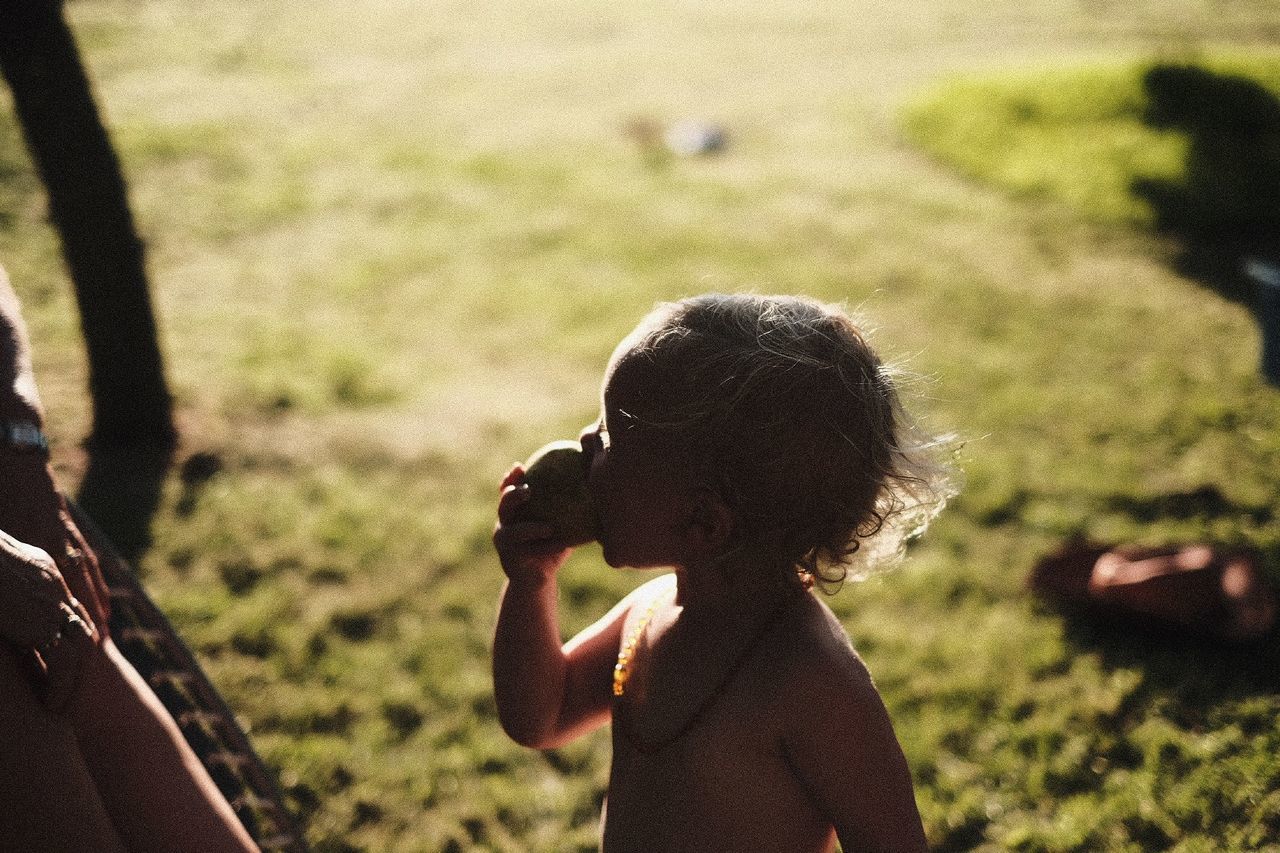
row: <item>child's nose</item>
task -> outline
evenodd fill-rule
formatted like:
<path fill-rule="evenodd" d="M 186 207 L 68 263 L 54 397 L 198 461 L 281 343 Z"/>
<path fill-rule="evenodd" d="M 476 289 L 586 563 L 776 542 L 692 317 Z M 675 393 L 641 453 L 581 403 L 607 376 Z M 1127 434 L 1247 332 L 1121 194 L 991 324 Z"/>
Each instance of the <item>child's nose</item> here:
<path fill-rule="evenodd" d="M 582 445 L 584 452 L 590 454 L 594 448 L 599 446 L 599 442 L 598 427 L 597 423 L 591 423 L 582 428 L 579 434 L 579 439 Z"/>

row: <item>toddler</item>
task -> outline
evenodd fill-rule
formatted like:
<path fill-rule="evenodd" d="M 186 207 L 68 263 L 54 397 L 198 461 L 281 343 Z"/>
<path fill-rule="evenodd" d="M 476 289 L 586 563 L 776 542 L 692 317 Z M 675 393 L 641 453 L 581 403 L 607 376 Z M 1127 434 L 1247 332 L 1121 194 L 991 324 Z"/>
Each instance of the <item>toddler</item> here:
<path fill-rule="evenodd" d="M 604 561 L 613 567 L 668 568 L 670 572 L 642 585 L 591 626 L 562 646 L 557 619 L 555 574 L 570 552 L 552 525 L 522 519 L 518 510 L 530 497 L 519 465 L 504 478 L 494 539 L 506 576 L 495 639 L 493 668 L 499 717 L 509 736 L 528 747 L 551 748 L 612 722 L 613 761 L 600 832 L 605 853 L 678 851 L 831 851 L 913 851 L 927 847 L 906 763 L 875 685 L 835 617 L 811 589 L 829 588 L 900 551 L 903 539 L 920 532 L 946 500 L 945 470 L 931 461 L 933 447 L 905 420 L 891 376 L 844 312 L 803 298 L 708 295 L 658 307 L 617 347 L 604 375 L 601 416 L 581 436 Z"/>

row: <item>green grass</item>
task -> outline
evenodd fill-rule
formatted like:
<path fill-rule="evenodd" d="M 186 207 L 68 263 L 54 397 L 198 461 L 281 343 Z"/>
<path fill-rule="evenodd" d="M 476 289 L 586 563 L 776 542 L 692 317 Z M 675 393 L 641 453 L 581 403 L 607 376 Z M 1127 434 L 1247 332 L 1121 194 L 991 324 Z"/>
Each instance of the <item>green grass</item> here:
<path fill-rule="evenodd" d="M 1185 184 L 1192 136 L 1184 127 L 1154 127 L 1148 116 L 1153 102 L 1143 80 L 1148 70 L 1157 65 L 1194 66 L 1216 75 L 1252 80 L 1275 97 L 1280 97 L 1280 56 L 1273 52 L 1235 52 L 1143 59 L 1080 67 L 1064 67 L 985 76 L 960 76 L 928 91 L 907 107 L 904 124 L 912 141 L 965 174 L 1028 199 L 1048 199 L 1067 203 L 1085 218 L 1100 224 L 1153 225 L 1157 217 L 1150 202 L 1134 189 L 1135 180 Z"/>
<path fill-rule="evenodd" d="M 497 727 L 488 677 L 488 647 L 501 575 L 489 544 L 497 480 L 511 462 L 593 417 L 602 364 L 619 337 L 657 300 L 709 289 L 803 292 L 864 308 L 889 356 L 925 377 L 912 390 L 917 407 L 937 429 L 957 430 L 968 485 L 899 571 L 849 587 L 832 600 L 884 692 L 915 775 L 930 842 L 939 850 L 1261 849 L 1280 835 L 1280 693 L 1275 642 L 1252 653 L 1158 644 L 1065 621 L 1024 592 L 1034 560 L 1073 532 L 1130 542 L 1207 539 L 1261 547 L 1280 566 L 1280 397 L 1257 376 L 1258 338 L 1252 316 L 1172 269 L 1167 249 L 1118 190 L 1129 173 L 1175 168 L 1176 140 L 1081 176 L 1069 158 L 1080 149 L 1109 165 L 1097 123 L 1013 121 L 1007 107 L 973 146 L 946 130 L 981 117 L 995 83 L 944 83 L 959 73 L 997 81 L 1045 111 L 1129 104 L 1138 68 L 1172 51 L 1272 50 L 1280 43 L 1272 3 L 584 5 L 576 0 L 478 4 L 283 2 L 210 8 L 183 0 L 79 0 L 68 8 L 129 179 L 184 436 L 179 460 L 210 453 L 220 463 L 209 480 L 164 482 L 151 547 L 138 565 L 148 587 L 201 657 L 295 803 L 317 850 L 591 850 L 609 757 L 604 733 L 545 755 L 510 744 Z M 74 303 L 7 100 L 0 105 L 0 255 L 26 304 L 58 467 L 73 491 L 84 467 L 85 376 Z M 653 158 L 638 150 L 622 128 L 636 116 L 671 122 L 688 114 L 724 122 L 731 147 L 718 159 Z M 608 569 L 590 547 L 563 574 L 565 632 L 580 629 L 639 581 Z M 1030 158 L 1011 172 L 995 133 L 1040 134 Z M 1060 186 L 1032 178 L 1039 157 L 1077 173 Z M 957 174 L 934 145 L 975 149 Z"/>

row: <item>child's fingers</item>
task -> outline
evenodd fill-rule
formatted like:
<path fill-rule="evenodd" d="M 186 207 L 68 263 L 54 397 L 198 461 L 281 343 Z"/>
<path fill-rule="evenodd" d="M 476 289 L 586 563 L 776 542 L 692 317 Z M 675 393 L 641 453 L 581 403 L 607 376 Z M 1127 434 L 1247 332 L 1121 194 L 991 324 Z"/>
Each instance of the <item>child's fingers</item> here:
<path fill-rule="evenodd" d="M 501 482 L 500 487 L 500 492 L 510 486 L 519 485 L 524 477 L 525 472 L 522 464 L 516 463 L 510 471 L 505 476 Z"/>
<path fill-rule="evenodd" d="M 557 554 L 568 549 L 555 526 L 542 522 L 527 521 L 529 522 L 500 523 L 495 527 L 493 542 L 501 557 L 505 559 L 509 557 L 522 558 L 527 556 L 538 557 Z"/>
<path fill-rule="evenodd" d="M 510 578 L 552 575 L 568 556 L 569 551 L 555 526 L 544 522 L 521 519 L 520 509 L 530 501 L 530 491 L 525 479 L 523 466 L 516 464 L 502 481 L 493 541 L 505 571 Z"/>
<path fill-rule="evenodd" d="M 516 521 L 519 508 L 526 504 L 530 498 L 528 486 L 522 483 L 504 487 L 503 491 L 498 504 L 498 517 L 501 524 L 507 525 Z"/>
<path fill-rule="evenodd" d="M 499 525 L 494 534 L 494 543 L 504 571 L 511 580 L 552 577 L 568 557 L 570 550 L 559 538 L 551 526 L 538 523 L 520 523 L 511 525 Z"/>
<path fill-rule="evenodd" d="M 538 522 L 501 522 L 495 527 L 494 542 L 500 551 L 508 551 L 516 548 L 527 549 L 531 546 L 540 550 L 543 543 L 547 545 L 549 550 L 558 550 L 564 547 L 558 540 L 556 528 L 549 524 Z"/>

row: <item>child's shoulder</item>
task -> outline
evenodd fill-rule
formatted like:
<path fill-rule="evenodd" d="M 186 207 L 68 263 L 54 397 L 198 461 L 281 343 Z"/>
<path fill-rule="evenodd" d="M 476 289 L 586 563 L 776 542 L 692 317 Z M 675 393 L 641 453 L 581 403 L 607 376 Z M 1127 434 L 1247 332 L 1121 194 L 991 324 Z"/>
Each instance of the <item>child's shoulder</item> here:
<path fill-rule="evenodd" d="M 823 660 L 850 661 L 858 657 L 843 626 L 830 607 L 815 594 L 808 591 L 786 606 L 780 625 L 783 636 L 782 645 L 789 653 L 816 657 Z"/>
<path fill-rule="evenodd" d="M 798 700 L 811 708 L 820 707 L 823 702 L 842 704 L 864 702 L 876 693 L 869 671 L 851 643 L 841 623 L 828 606 L 814 595 L 808 594 L 789 608 L 780 624 L 771 658 L 780 684 L 785 686 L 782 698 L 786 701 Z"/>

